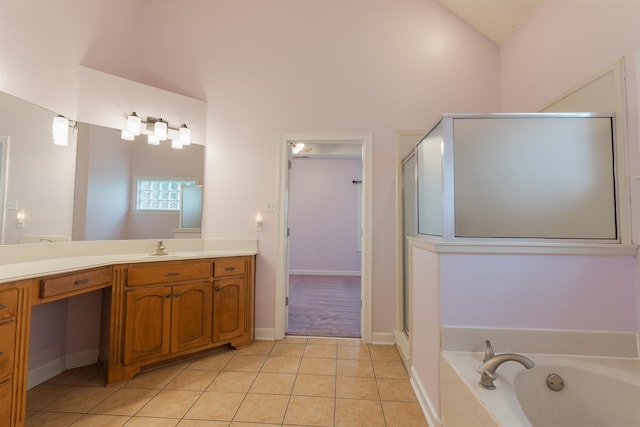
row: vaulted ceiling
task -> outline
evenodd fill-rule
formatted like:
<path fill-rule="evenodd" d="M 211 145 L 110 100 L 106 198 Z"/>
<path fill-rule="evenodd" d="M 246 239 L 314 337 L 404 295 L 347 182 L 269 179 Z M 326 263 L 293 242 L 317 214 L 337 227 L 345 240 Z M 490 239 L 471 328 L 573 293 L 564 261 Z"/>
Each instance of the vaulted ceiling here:
<path fill-rule="evenodd" d="M 499 45 L 505 44 L 517 27 L 523 23 L 530 15 L 544 0 L 436 0 L 438 1 L 469 24 Z"/>

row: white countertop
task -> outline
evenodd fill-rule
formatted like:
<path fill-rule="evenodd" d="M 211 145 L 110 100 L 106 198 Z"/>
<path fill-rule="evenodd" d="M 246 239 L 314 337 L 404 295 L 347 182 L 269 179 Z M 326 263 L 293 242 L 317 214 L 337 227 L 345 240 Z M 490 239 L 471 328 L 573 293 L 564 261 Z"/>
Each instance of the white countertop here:
<path fill-rule="evenodd" d="M 58 242 L 0 246 L 0 283 L 4 283 L 52 274 L 56 274 L 109 265 L 129 263 L 173 261 L 177 260 L 237 256 L 257 255 L 257 239 L 168 239 L 163 241 L 169 255 L 151 255 L 157 244 L 157 240 L 98 241 L 76 242 Z"/>

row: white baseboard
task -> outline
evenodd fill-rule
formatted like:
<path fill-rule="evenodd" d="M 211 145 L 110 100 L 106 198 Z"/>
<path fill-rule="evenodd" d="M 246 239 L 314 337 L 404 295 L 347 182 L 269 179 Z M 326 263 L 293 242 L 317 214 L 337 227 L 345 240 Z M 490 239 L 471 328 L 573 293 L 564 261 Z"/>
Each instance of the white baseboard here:
<path fill-rule="evenodd" d="M 27 384 L 27 388 L 28 390 L 50 379 L 66 370 L 88 365 L 94 364 L 98 361 L 99 353 L 99 349 L 94 349 L 81 352 L 68 354 L 28 371 Z"/>
<path fill-rule="evenodd" d="M 271 328 L 255 328 L 254 333 L 255 339 L 257 340 L 261 340 L 274 341 L 275 339 L 275 329 Z"/>
<path fill-rule="evenodd" d="M 341 276 L 360 276 L 362 271 L 344 271 L 312 270 L 289 270 L 289 274 L 294 275 L 308 275 Z"/>
<path fill-rule="evenodd" d="M 430 427 L 442 427 L 442 423 L 438 411 L 434 410 L 434 406 L 418 376 L 414 369 L 412 367 L 410 382 L 417 397 L 420 405 Z"/>
<path fill-rule="evenodd" d="M 402 332 L 398 330 L 394 330 L 394 337 L 397 348 L 407 371 L 410 371 L 411 363 L 410 344 L 407 335 Z"/>
<path fill-rule="evenodd" d="M 387 332 L 383 333 L 379 332 L 373 332 L 371 335 L 371 344 L 392 345 L 396 343 L 396 341 L 393 333 Z"/>

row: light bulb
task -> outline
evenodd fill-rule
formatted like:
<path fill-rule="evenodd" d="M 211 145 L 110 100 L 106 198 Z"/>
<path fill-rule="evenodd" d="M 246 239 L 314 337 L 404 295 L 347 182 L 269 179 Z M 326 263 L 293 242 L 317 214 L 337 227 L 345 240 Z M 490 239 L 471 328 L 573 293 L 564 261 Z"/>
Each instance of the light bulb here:
<path fill-rule="evenodd" d="M 62 146 L 67 146 L 68 144 L 69 120 L 61 115 L 59 115 L 53 118 L 52 131 L 53 140 L 54 144 Z"/>
<path fill-rule="evenodd" d="M 174 149 L 182 149 L 183 147 L 183 145 L 180 140 L 172 139 L 171 142 L 171 147 Z"/>
<path fill-rule="evenodd" d="M 154 123 L 154 133 L 157 138 L 159 141 L 163 141 L 167 139 L 168 129 L 167 123 L 165 122 L 161 119 L 160 119 Z"/>
<path fill-rule="evenodd" d="M 128 132 L 127 129 L 122 129 L 121 134 L 121 139 L 128 141 L 134 141 L 135 138 L 134 135 Z"/>
<path fill-rule="evenodd" d="M 180 142 L 184 145 L 189 145 L 191 142 L 191 130 L 186 126 L 188 125 L 184 124 L 180 127 L 179 132 L 179 138 Z"/>
<path fill-rule="evenodd" d="M 131 115 L 127 116 L 126 125 L 126 130 L 129 134 L 134 136 L 139 135 L 140 135 L 141 131 L 141 121 L 140 117 L 137 116 L 135 112 L 134 111 Z"/>
<path fill-rule="evenodd" d="M 303 143 L 294 143 L 292 146 L 292 152 L 295 154 L 302 152 L 305 146 L 305 144 Z"/>
<path fill-rule="evenodd" d="M 147 143 L 150 145 L 159 145 L 160 142 L 158 138 L 153 134 L 149 134 L 148 136 L 147 134 Z"/>

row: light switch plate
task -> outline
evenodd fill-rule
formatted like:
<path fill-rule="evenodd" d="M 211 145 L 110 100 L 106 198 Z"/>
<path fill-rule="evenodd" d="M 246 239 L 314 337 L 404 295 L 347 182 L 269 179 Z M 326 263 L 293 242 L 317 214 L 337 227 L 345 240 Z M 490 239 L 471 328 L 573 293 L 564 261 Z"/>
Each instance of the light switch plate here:
<path fill-rule="evenodd" d="M 264 203 L 264 212 L 276 212 L 276 201 L 274 200 L 266 200 Z"/>
<path fill-rule="evenodd" d="M 10 199 L 8 200 L 7 201 L 7 205 L 6 209 L 9 210 L 17 210 L 18 208 L 18 200 L 16 199 Z"/>

